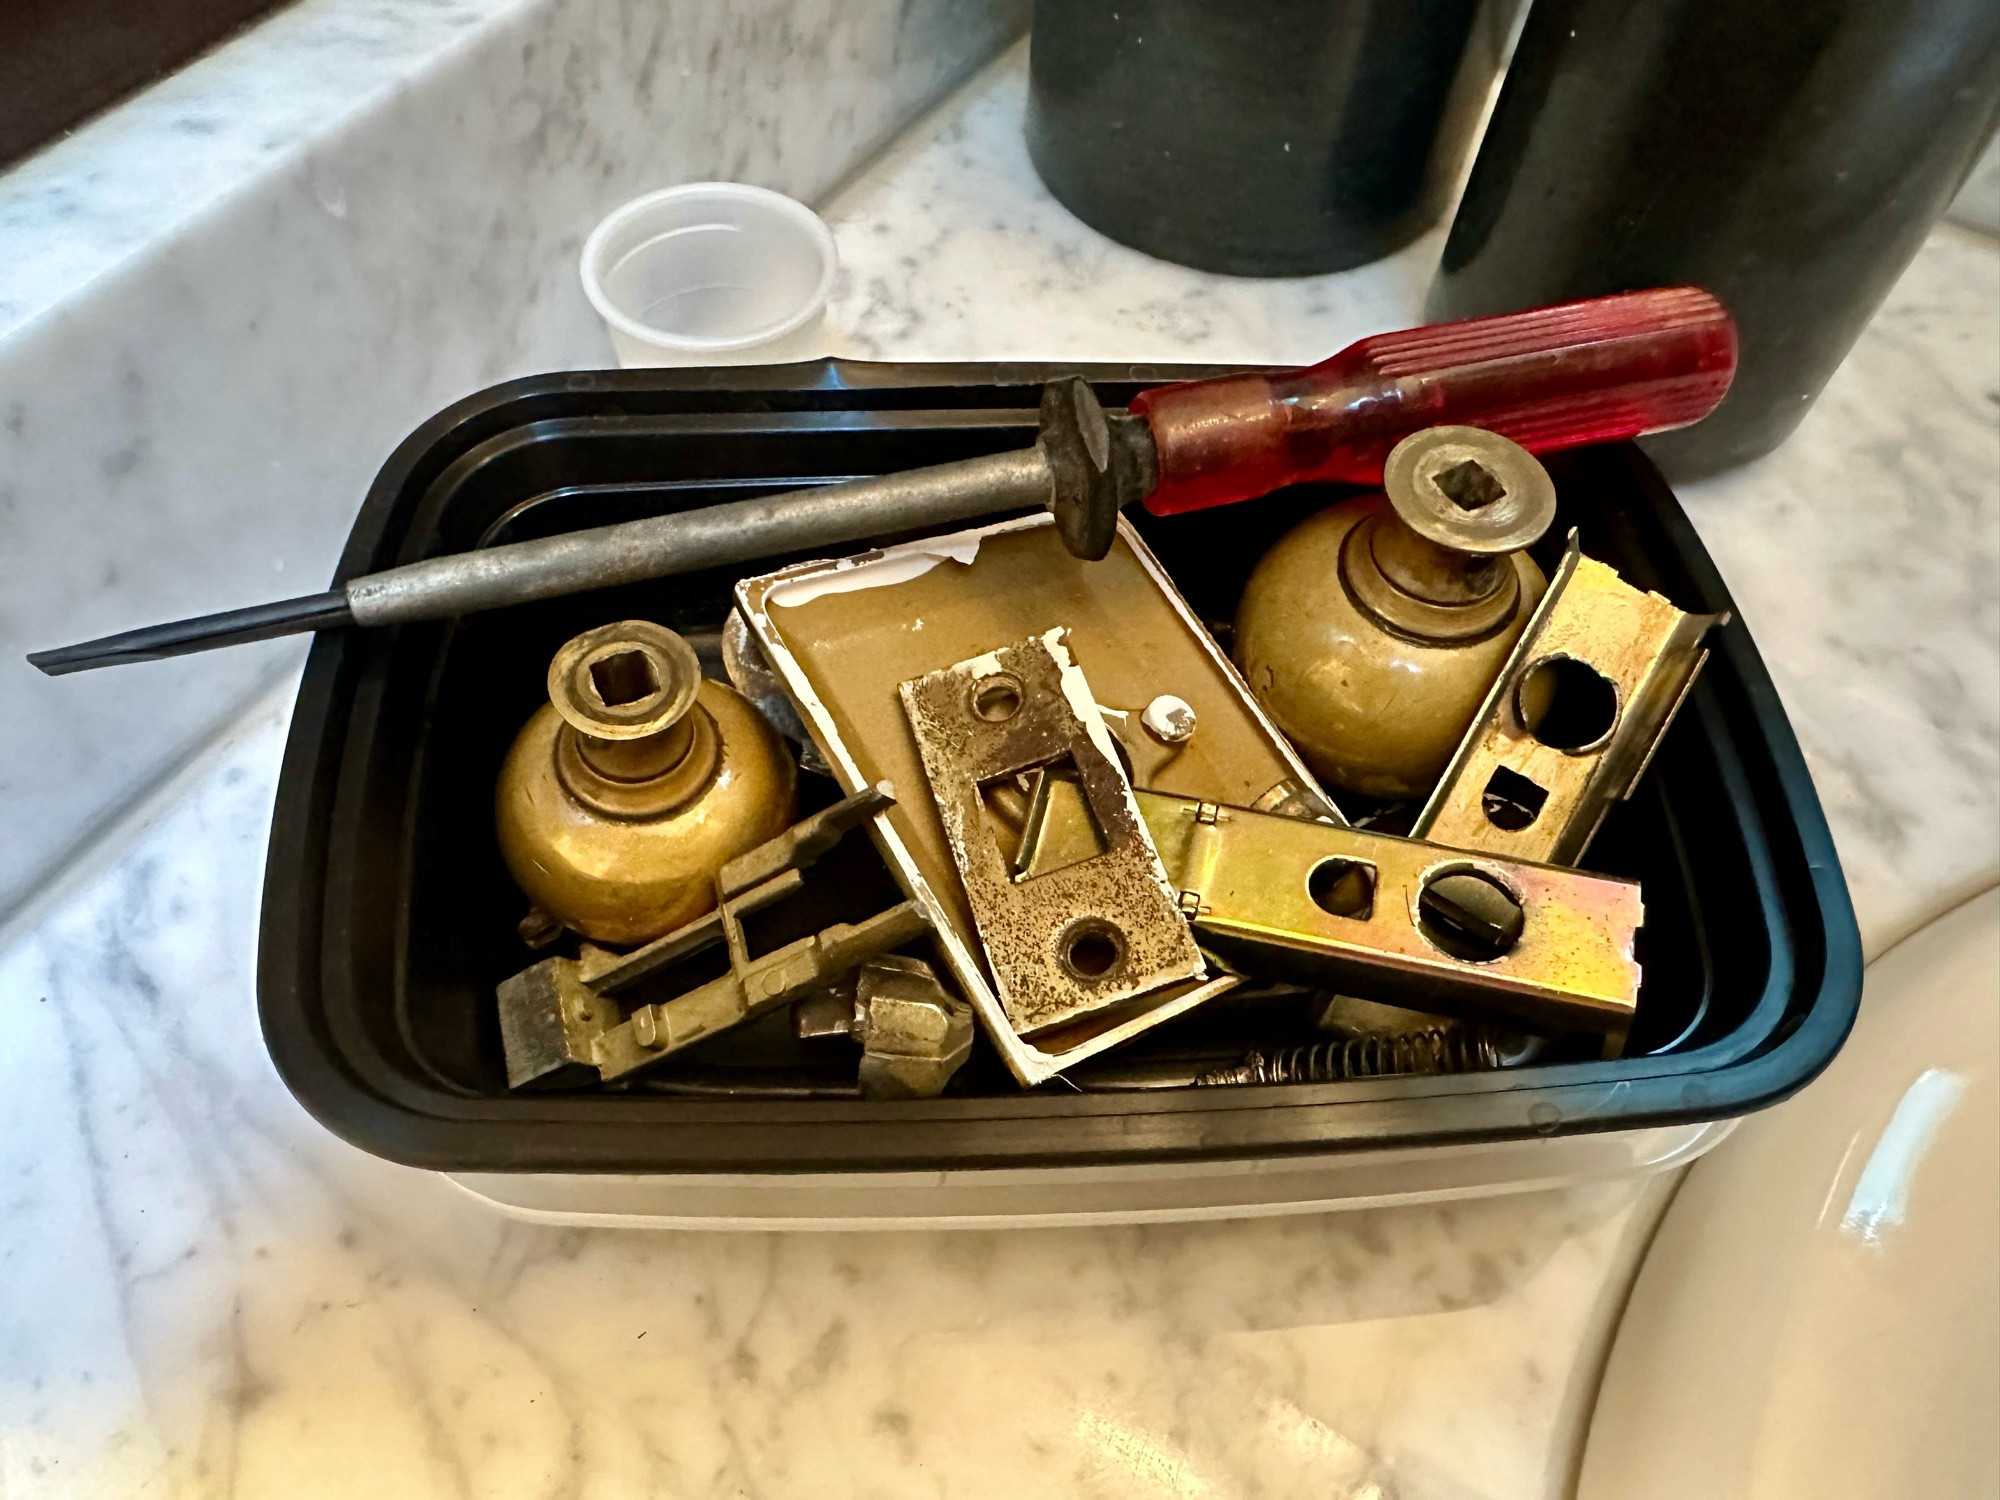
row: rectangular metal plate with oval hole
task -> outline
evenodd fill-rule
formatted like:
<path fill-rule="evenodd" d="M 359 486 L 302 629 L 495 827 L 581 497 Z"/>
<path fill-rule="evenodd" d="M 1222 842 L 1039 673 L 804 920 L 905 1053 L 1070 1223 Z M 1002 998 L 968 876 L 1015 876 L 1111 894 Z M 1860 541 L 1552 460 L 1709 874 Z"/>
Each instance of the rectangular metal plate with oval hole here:
<path fill-rule="evenodd" d="M 1581 555 L 1573 532 L 1561 567 L 1412 830 L 1413 836 L 1443 845 L 1560 865 L 1579 861 L 1612 805 L 1629 795 L 1707 658 L 1701 638 L 1728 616 L 1684 613 L 1662 597 L 1627 584 L 1611 567 Z"/>
<path fill-rule="evenodd" d="M 1258 971 L 1315 985 L 1352 987 L 1372 998 L 1486 1020 L 1513 1018 L 1552 1028 L 1621 1038 L 1634 1012 L 1641 973 L 1632 947 L 1644 910 L 1636 882 L 1488 856 L 1387 835 L 1142 791 L 1134 796 L 1184 914 L 1201 940 L 1220 960 L 1253 963 Z M 1047 818 L 1074 817 L 1061 803 L 1049 803 Z M 1060 830 L 1043 830 L 1038 844 L 1060 844 Z"/>
<path fill-rule="evenodd" d="M 1019 1037 L 1035 1036 L 1206 974 L 1206 964 L 1178 907 L 1083 674 L 1069 657 L 1063 627 L 902 683 L 900 695 L 1008 1024 Z M 1025 796 L 1020 823 L 1012 821 L 1011 794 Z M 1023 833 L 1030 819 L 1037 831 L 1030 843 Z"/>

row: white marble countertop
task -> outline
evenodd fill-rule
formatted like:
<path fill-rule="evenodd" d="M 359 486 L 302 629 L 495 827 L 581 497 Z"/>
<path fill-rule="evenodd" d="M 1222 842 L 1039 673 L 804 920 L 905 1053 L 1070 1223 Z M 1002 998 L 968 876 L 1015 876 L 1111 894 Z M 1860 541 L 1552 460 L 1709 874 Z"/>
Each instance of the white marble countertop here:
<path fill-rule="evenodd" d="M 1027 25 L 1024 0 L 294 0 L 185 68 L 0 174 L 0 828 L 0 921 L 98 830 L 301 660 L 296 641 L 262 643 L 120 679 L 45 680 L 21 658 L 31 649 L 294 593 L 328 576 L 373 474 L 421 417 L 502 379 L 603 362 L 609 349 L 576 272 L 588 228 L 618 204 L 661 184 L 725 176 L 816 199 L 850 176 Z"/>
<path fill-rule="evenodd" d="M 0 1240 L 0 1494 L 7 1496 L 1079 1495 L 1097 1497 L 1318 1495 L 1350 1500 L 1517 1500 L 1565 1494 L 1611 1325 L 1670 1183 L 1539 1193 L 1475 1203 L 1209 1225 L 976 1233 L 740 1235 L 559 1230 L 507 1223 L 432 1176 L 364 1156 L 311 1122 L 275 1076 L 258 1038 L 252 979 L 264 845 L 289 699 L 278 691 L 61 880 L 0 941 L 0 1165 L 8 1193 Z M 1955 896 L 1993 881 L 2000 844 L 2000 620 L 1996 620 L 2000 261 L 1992 243 L 1947 230 L 1935 235 L 1796 439 L 1766 461 L 1686 496 L 1770 663 L 1819 780 L 1872 952 Z M 1019 55 L 988 74 L 830 205 L 847 270 L 830 326 L 838 351 L 880 357 L 1303 360 L 1415 315 L 1437 238 L 1347 277 L 1258 283 L 1188 273 L 1107 244 L 1051 203 L 1020 147 Z"/>

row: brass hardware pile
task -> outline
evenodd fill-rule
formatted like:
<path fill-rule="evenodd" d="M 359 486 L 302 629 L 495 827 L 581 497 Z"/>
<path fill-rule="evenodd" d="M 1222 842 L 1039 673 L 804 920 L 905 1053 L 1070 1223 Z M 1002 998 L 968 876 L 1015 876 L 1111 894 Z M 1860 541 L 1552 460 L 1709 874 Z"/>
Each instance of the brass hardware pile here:
<path fill-rule="evenodd" d="M 1084 1089 L 1343 1084 L 1405 1073 L 1462 1073 L 1620 1052 L 1640 999 L 1638 883 L 1576 868 L 1610 810 L 1631 793 L 1699 672 L 1712 616 L 1685 613 L 1580 552 L 1573 532 L 1551 579 L 1528 554 L 1555 521 L 1557 493 L 1538 461 L 1503 437 L 1444 426 L 1409 436 L 1388 457 L 1383 491 L 1308 516 L 1266 551 L 1226 628 L 1199 620 L 1129 522 L 1117 517 L 1098 559 L 1080 559 L 1048 512 L 742 579 L 720 638 L 728 683 L 706 679 L 685 640 L 648 621 L 613 622 L 564 644 L 548 669 L 548 696 L 507 755 L 495 804 L 500 848 L 529 905 L 520 933 L 544 955 L 498 986 L 500 1025 L 512 1087 L 622 1086 L 740 1097 L 850 1096 L 879 1103 L 1047 1084 Z M 845 835 L 867 829 L 878 864 Z"/>

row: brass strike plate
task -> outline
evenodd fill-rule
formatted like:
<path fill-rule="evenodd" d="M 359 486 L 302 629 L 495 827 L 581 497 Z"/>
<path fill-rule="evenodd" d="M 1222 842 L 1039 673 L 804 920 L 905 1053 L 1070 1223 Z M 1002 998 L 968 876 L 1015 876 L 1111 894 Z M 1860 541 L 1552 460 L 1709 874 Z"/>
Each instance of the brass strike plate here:
<path fill-rule="evenodd" d="M 1579 861 L 1612 805 L 1628 796 L 1707 659 L 1700 640 L 1728 616 L 1684 613 L 1662 597 L 1627 584 L 1613 568 L 1581 555 L 1573 532 L 1563 564 L 1414 826 L 1412 836 L 1439 844 L 1557 865 Z"/>
<path fill-rule="evenodd" d="M 1063 628 L 1059 628 L 906 682 L 900 695 L 1008 1023 L 1018 1035 L 1029 1036 L 1141 997 L 1172 983 L 1205 977 L 1206 965 L 1176 904 L 1085 678 L 1070 658 Z M 1052 824 L 1048 809 L 1064 814 Z"/>

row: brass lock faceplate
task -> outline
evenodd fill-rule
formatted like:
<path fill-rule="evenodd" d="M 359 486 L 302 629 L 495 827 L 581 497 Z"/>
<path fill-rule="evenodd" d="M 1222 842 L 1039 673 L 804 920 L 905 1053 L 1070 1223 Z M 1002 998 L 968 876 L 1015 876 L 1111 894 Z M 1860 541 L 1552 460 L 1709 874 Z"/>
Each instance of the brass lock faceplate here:
<path fill-rule="evenodd" d="M 1135 796 L 1185 918 L 1215 955 L 1316 986 L 1357 985 L 1377 998 L 1484 1020 L 1523 1020 L 1559 1031 L 1580 1030 L 1621 1038 L 1635 1011 L 1640 975 L 1633 944 L 1644 914 L 1640 888 L 1630 881 L 1490 856 L 1359 830 L 1139 790 Z M 1072 844 L 1078 812 L 1071 803 L 1038 803 L 1046 828 L 1030 828 L 1024 849 Z"/>
<path fill-rule="evenodd" d="M 1414 836 L 1447 845 L 1556 864 L 1573 864 L 1582 856 L 1610 808 L 1630 793 L 1707 659 L 1701 638 L 1728 616 L 1683 612 L 1659 595 L 1633 587 L 1607 565 L 1581 555 L 1574 535 L 1548 596 L 1511 653 L 1454 758 L 1415 824 Z"/>
<path fill-rule="evenodd" d="M 1155 784 L 1171 791 L 1226 800 L 1283 802 L 1309 815 L 1340 817 L 1296 754 L 1245 691 L 1241 680 L 1130 524 L 1120 518 L 1106 558 L 1084 563 L 1067 553 L 1048 515 L 1007 521 L 849 558 L 803 564 L 737 585 L 741 611 L 843 786 L 887 782 L 906 792 L 878 824 L 876 838 L 897 880 L 927 909 L 952 976 L 1015 1078 L 1031 1087 L 1235 986 L 1232 976 L 1187 981 L 1127 1007 L 1113 1006 L 1026 1039 L 1016 1033 L 996 995 L 944 831 L 921 787 L 926 775 L 898 696 L 901 683 L 1062 623 L 1100 701 L 1129 706 L 1136 721 L 1160 698 L 1172 695 L 1197 728 L 1179 740 L 1181 716 L 1161 704 Z"/>

